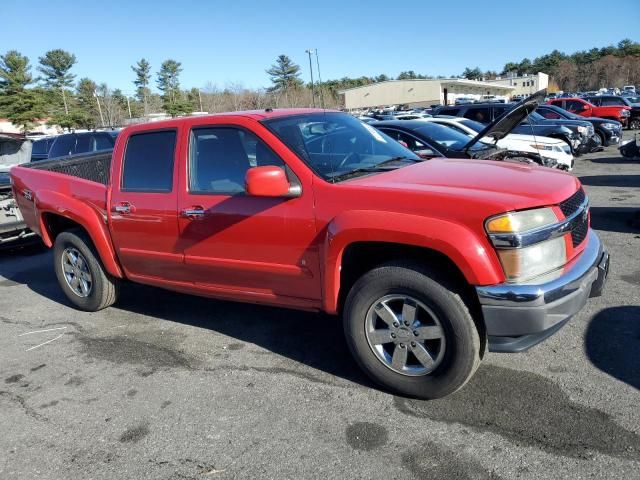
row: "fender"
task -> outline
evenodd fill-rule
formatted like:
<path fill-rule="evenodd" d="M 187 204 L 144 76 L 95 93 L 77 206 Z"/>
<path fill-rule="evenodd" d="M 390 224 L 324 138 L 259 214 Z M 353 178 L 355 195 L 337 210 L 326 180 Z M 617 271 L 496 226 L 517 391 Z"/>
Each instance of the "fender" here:
<path fill-rule="evenodd" d="M 340 285 L 340 275 L 343 253 L 347 246 L 355 242 L 363 241 L 388 242 L 428 248 L 446 256 L 456 265 L 471 285 L 488 285 L 502 283 L 505 279 L 501 265 L 488 240 L 461 224 L 441 219 L 401 213 L 359 210 L 345 212 L 339 215 L 328 224 L 326 237 L 323 248 L 325 261 L 324 290 L 324 308 L 329 313 L 337 313 Z"/>
<path fill-rule="evenodd" d="M 81 225 L 88 233 L 97 251 L 106 270 L 112 275 L 118 278 L 123 278 L 124 276 L 111 241 L 106 222 L 100 212 L 84 202 L 58 192 L 47 190 L 38 190 L 35 195 L 34 201 L 38 217 L 39 227 L 43 241 L 49 248 L 54 244 L 44 219 L 44 213 L 52 213 L 69 219 Z"/>

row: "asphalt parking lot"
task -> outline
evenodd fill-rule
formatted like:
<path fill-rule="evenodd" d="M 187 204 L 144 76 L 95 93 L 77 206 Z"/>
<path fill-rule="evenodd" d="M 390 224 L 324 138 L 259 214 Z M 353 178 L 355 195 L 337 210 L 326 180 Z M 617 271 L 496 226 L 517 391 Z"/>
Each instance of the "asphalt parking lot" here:
<path fill-rule="evenodd" d="M 196 298 L 138 285 L 127 285 L 117 306 L 92 314 L 72 309 L 57 286 L 49 252 L 34 248 L 0 254 L 0 479 L 90 479 L 113 478 L 193 479 L 216 478 L 386 478 L 479 479 L 640 478 L 640 225 L 631 221 L 640 210 L 640 163 L 621 158 L 616 148 L 578 158 L 574 174 L 582 180 L 591 200 L 593 225 L 610 250 L 613 264 L 604 297 L 591 299 L 586 308 L 556 335 L 524 354 L 489 354 L 468 386 L 448 398 L 430 402 L 402 399 L 377 389 L 361 374 L 348 354 L 337 319 L 323 315 Z"/>

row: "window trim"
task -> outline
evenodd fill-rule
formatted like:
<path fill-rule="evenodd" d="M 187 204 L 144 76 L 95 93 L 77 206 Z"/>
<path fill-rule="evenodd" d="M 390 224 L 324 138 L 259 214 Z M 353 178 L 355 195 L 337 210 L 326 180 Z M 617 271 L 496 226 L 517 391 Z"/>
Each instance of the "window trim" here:
<path fill-rule="evenodd" d="M 398 128 L 394 128 L 393 126 L 381 126 L 380 128 L 385 134 L 384 129 L 385 129 L 404 134 L 409 136 L 422 143 L 427 147 L 442 157 L 447 157 L 438 148 L 434 147 L 431 143 L 419 138 L 414 134 Z M 394 139 L 391 137 L 395 141 L 399 141 Z"/>
<path fill-rule="evenodd" d="M 254 131 L 241 125 L 223 123 L 219 124 L 197 125 L 189 127 L 188 136 L 188 143 L 186 165 L 187 165 L 185 178 L 186 184 L 186 192 L 190 195 L 213 196 L 227 196 L 234 197 L 241 196 L 248 197 L 245 187 L 242 192 L 219 191 L 221 192 L 203 191 L 191 190 L 192 144 L 192 138 L 194 130 L 202 130 L 219 128 L 240 130 L 246 133 L 250 133 L 265 145 L 283 164 L 282 168 L 284 170 L 291 187 L 301 184 L 298 178 L 293 172 L 284 159 L 273 150 L 269 144 Z"/>
<path fill-rule="evenodd" d="M 128 136 L 124 150 L 122 160 L 122 167 L 120 177 L 120 191 L 123 192 L 139 193 L 162 194 L 168 194 L 173 192 L 174 188 L 175 178 L 176 154 L 178 142 L 178 128 L 159 128 L 161 129 L 146 130 L 132 133 Z M 165 132 L 172 132 L 175 134 L 172 157 L 172 164 L 171 185 L 169 190 L 156 190 L 138 189 L 124 188 L 124 180 L 127 156 L 127 151 L 132 137 L 155 133 L 162 133 Z"/>

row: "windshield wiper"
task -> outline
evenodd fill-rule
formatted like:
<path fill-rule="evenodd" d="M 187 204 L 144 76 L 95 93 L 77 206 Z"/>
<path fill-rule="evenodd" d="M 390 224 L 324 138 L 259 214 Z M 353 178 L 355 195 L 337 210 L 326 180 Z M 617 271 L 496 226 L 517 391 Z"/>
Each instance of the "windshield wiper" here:
<path fill-rule="evenodd" d="M 401 167 L 403 165 L 389 165 L 393 163 L 406 162 L 406 161 L 414 163 L 420 162 L 423 160 L 418 158 L 416 159 L 410 157 L 398 156 L 399 157 L 394 157 L 384 161 L 368 167 L 362 167 L 331 177 L 331 182 L 335 182 L 347 179 L 358 175 L 358 174 L 382 172 L 394 170 Z"/>

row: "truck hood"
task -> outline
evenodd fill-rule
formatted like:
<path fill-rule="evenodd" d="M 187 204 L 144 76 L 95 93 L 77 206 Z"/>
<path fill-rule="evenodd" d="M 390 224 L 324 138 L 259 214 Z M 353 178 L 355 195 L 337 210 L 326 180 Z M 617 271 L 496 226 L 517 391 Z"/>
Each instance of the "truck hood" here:
<path fill-rule="evenodd" d="M 449 197 L 451 202 L 457 202 L 463 200 L 491 205 L 495 212 L 523 209 L 557 204 L 567 199 L 580 187 L 580 183 L 575 177 L 559 170 L 533 165 L 500 161 L 455 159 L 433 159 L 391 171 L 358 178 L 347 183 L 365 187 L 436 194 L 441 197 Z"/>
<path fill-rule="evenodd" d="M 503 138 L 507 135 L 515 128 L 530 114 L 536 110 L 538 106 L 542 104 L 548 90 L 544 89 L 537 92 L 517 103 L 511 110 L 488 125 L 485 129 L 481 131 L 464 147 L 464 151 L 468 151 L 471 147 L 485 137 L 490 136 L 497 141 Z"/>
<path fill-rule="evenodd" d="M 517 134 L 511 133 L 502 140 L 509 141 L 514 141 L 532 143 L 542 144 L 547 145 L 565 145 L 566 143 L 561 140 L 554 138 L 542 136 L 538 136 L 522 134 Z"/>

